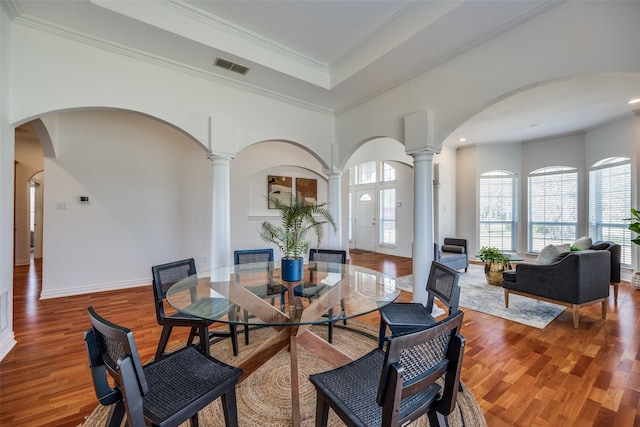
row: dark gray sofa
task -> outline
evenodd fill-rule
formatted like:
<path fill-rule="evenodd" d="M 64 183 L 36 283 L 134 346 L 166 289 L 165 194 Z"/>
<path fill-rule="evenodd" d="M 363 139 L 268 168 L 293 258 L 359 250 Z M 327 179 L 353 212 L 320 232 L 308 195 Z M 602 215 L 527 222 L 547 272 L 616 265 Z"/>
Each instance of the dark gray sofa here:
<path fill-rule="evenodd" d="M 510 293 L 516 294 L 564 305 L 573 309 L 573 328 L 579 328 L 580 307 L 596 303 L 602 303 L 602 318 L 606 319 L 607 299 L 609 295 L 610 271 L 610 252 L 606 250 L 585 250 L 565 253 L 550 264 L 533 264 L 523 263 L 516 265 L 515 269 L 503 273 L 503 282 L 505 305 L 508 309 Z"/>
<path fill-rule="evenodd" d="M 468 244 L 466 239 L 458 238 L 444 238 L 444 242 L 441 248 L 436 242 L 435 247 L 435 261 L 445 265 L 456 270 L 464 269 L 466 273 L 469 265 L 468 252 Z"/>
<path fill-rule="evenodd" d="M 610 254 L 610 261 L 611 265 L 610 270 L 610 282 L 614 289 L 614 302 L 617 303 L 618 291 L 621 275 L 621 246 L 611 241 L 599 241 L 594 243 L 593 243 L 590 249 L 595 250 L 607 250 Z"/>

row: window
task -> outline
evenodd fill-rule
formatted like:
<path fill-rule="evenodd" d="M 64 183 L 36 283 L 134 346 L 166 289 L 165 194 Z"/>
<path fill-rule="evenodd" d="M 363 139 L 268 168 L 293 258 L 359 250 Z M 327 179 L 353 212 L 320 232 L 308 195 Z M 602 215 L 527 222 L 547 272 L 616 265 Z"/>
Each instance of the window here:
<path fill-rule="evenodd" d="M 593 165 L 589 173 L 589 233 L 594 241 L 600 240 L 613 241 L 621 246 L 621 262 L 625 265 L 631 266 L 631 233 L 628 229 L 628 222 L 623 219 L 630 217 L 631 199 L 631 172 L 630 159 L 617 157 L 605 159 Z"/>
<path fill-rule="evenodd" d="M 372 162 L 363 163 L 356 166 L 356 184 L 369 184 L 376 183 L 376 163 L 378 163 L 374 161 Z"/>
<path fill-rule="evenodd" d="M 395 188 L 385 189 L 380 191 L 380 244 L 395 244 L 395 210 L 396 206 L 395 199 Z"/>
<path fill-rule="evenodd" d="M 528 251 L 536 253 L 548 244 L 554 244 L 571 243 L 577 239 L 577 216 L 578 210 L 577 169 L 568 167 L 549 167 L 533 171 L 528 178 L 529 196 Z"/>
<path fill-rule="evenodd" d="M 382 169 L 383 167 L 382 176 L 382 181 L 385 182 L 395 181 L 396 179 L 396 172 L 395 168 L 388 163 L 384 162 L 382 162 Z"/>
<path fill-rule="evenodd" d="M 480 175 L 480 230 L 479 234 L 480 246 L 492 246 L 504 251 L 517 251 L 517 178 L 515 174 L 505 171 L 491 171 Z"/>

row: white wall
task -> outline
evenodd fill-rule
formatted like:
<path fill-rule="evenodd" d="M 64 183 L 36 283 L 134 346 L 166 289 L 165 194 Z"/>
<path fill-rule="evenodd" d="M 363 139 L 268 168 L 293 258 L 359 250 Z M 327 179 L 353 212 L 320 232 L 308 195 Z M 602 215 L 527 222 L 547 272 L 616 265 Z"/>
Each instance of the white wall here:
<path fill-rule="evenodd" d="M 213 124 L 211 148 L 215 153 L 233 155 L 243 148 L 259 141 L 276 139 L 294 141 L 309 148 L 329 165 L 330 144 L 334 142 L 334 118 L 330 115 L 225 85 L 225 80 L 214 78 L 215 74 L 195 76 L 130 56 L 124 55 L 18 25 L 12 25 L 14 54 L 11 59 L 12 86 L 15 94 L 12 100 L 11 120 L 14 124 L 40 116 L 44 113 L 93 106 L 120 108 L 144 113 L 171 124 L 190 135 L 205 147 L 209 145 L 210 120 Z"/>
<path fill-rule="evenodd" d="M 279 141 L 269 141 L 255 144 L 243 150 L 232 160 L 230 170 L 232 215 L 231 216 L 231 232 L 232 250 L 272 247 L 261 239 L 258 232 L 263 221 L 270 221 L 280 225 L 280 218 L 277 210 L 269 209 L 266 201 L 267 191 L 267 175 L 287 176 L 292 177 L 295 192 L 295 178 L 308 178 L 317 179 L 318 203 L 327 202 L 328 188 L 327 178 L 323 172 L 323 166 L 311 153 L 293 144 Z M 327 228 L 321 246 L 326 247 L 328 233 L 334 231 Z M 277 248 L 273 247 L 276 259 L 280 259 L 283 255 Z M 312 248 L 316 241 L 312 239 Z"/>
<path fill-rule="evenodd" d="M 640 55 L 629 55 L 630 49 L 612 47 L 627 46 L 630 40 L 640 39 L 640 26 L 635 24 L 640 11 L 640 2 L 566 2 L 549 11 L 469 51 L 394 89 L 340 114 L 336 121 L 336 139 L 346 151 L 372 136 L 387 136 L 403 142 L 403 118 L 412 113 L 429 110 L 433 112 L 435 142 L 440 143 L 464 122 L 494 102 L 532 85 L 537 85 L 549 80 L 564 79 L 585 74 L 615 71 L 640 71 Z"/>
<path fill-rule="evenodd" d="M 586 158 L 586 164 L 587 170 L 595 163 L 606 158 L 613 157 L 626 157 L 631 159 L 631 206 L 637 208 L 640 197 L 640 187 L 638 184 L 639 177 L 638 172 L 639 163 L 636 159 L 640 158 L 640 117 L 633 115 L 629 117 L 601 127 L 585 134 Z M 632 245 L 631 251 L 632 257 L 632 266 L 634 270 L 640 270 L 640 251 L 637 245 Z"/>
<path fill-rule="evenodd" d="M 434 164 L 438 164 L 439 183 L 434 189 L 434 240 L 441 245 L 445 237 L 458 237 L 458 231 L 456 223 L 457 212 L 456 201 L 457 190 L 456 181 L 456 150 L 449 147 L 443 147 L 441 152 L 437 154 L 434 159 Z"/>
<path fill-rule="evenodd" d="M 13 239 L 13 214 L 14 132 L 10 119 L 10 108 L 11 86 L 9 67 L 10 46 L 11 42 L 10 22 L 4 7 L 0 6 L 0 361 L 11 349 L 16 344 L 13 331 Z"/>
<path fill-rule="evenodd" d="M 55 140 L 57 158 L 45 160 L 44 241 L 42 298 L 54 297 L 151 283 L 151 265 L 188 257 L 196 258 L 198 269 L 205 268 L 201 254 L 210 254 L 211 167 L 202 148 L 176 130 L 149 118 L 131 113 L 114 111 L 85 111 L 58 114 L 58 128 Z M 78 195 L 89 195 L 90 205 L 80 205 L 77 200 Z"/>

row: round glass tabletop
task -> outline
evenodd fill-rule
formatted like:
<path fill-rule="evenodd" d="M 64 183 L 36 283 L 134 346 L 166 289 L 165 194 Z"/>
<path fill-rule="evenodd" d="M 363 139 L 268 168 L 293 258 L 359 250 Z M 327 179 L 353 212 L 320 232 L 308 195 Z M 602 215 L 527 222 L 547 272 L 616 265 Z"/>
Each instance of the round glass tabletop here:
<path fill-rule="evenodd" d="M 395 300 L 401 291 L 396 288 L 394 279 L 378 271 L 349 264 L 339 264 L 313 261 L 308 263 L 303 281 L 292 283 L 280 281 L 280 268 L 274 268 L 273 262 L 242 264 L 215 269 L 202 277 L 191 276 L 177 282 L 170 287 L 166 296 L 170 305 L 180 312 L 201 318 L 223 322 L 247 325 L 284 326 L 323 323 L 351 318 L 372 312 Z"/>

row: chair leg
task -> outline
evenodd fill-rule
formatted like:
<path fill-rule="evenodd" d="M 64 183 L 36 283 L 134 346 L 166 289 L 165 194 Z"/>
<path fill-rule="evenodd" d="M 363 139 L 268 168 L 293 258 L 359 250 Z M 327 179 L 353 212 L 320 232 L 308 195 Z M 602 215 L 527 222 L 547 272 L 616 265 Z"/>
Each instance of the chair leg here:
<path fill-rule="evenodd" d="M 343 316 L 346 314 L 344 299 L 343 301 L 341 298 L 340 303 L 340 304 Z M 347 319 L 345 317 L 343 320 L 343 323 L 346 327 L 347 323 Z"/>
<path fill-rule="evenodd" d="M 614 304 L 617 304 L 618 294 L 619 283 L 615 282 L 610 283 L 613 285 L 614 289 Z"/>
<path fill-rule="evenodd" d="M 191 345 L 192 344 L 196 334 L 198 328 L 194 327 L 192 327 L 187 341 L 187 345 Z"/>
<path fill-rule="evenodd" d="M 111 406 L 105 426 L 110 427 L 120 427 L 123 419 L 125 415 L 125 407 L 124 402 L 121 400 Z"/>
<path fill-rule="evenodd" d="M 602 319 L 606 319 L 607 311 L 607 304 L 606 300 L 603 300 L 602 303 Z"/>
<path fill-rule="evenodd" d="M 165 350 L 173 327 L 171 326 L 164 326 L 162 330 L 161 335 L 157 349 L 155 357 L 155 361 L 156 360 L 160 359 Z"/>
<path fill-rule="evenodd" d="M 245 345 L 249 345 L 249 330 L 248 323 L 247 323 L 244 328 L 245 344 Z M 248 317 L 248 311 L 246 310 L 244 310 L 244 316 L 245 322 L 247 321 Z"/>
<path fill-rule="evenodd" d="M 317 395 L 316 412 L 316 427 L 327 427 L 328 421 L 329 406 L 324 399 Z"/>
<path fill-rule="evenodd" d="M 429 410 L 428 413 L 429 426 L 432 427 L 446 427 L 449 425 L 446 417 L 434 410 Z"/>
<path fill-rule="evenodd" d="M 230 332 L 230 337 L 231 339 L 233 352 L 234 356 L 237 356 L 239 351 L 238 348 L 237 329 L 237 325 L 233 324 L 229 324 Z"/>
<path fill-rule="evenodd" d="M 190 418 L 190 422 L 192 427 L 198 427 L 199 425 L 198 415 L 197 413 Z"/>
<path fill-rule="evenodd" d="M 203 352 L 208 355 L 210 354 L 209 343 L 209 335 L 208 328 L 207 326 L 203 326 L 199 328 L 199 334 L 200 346 Z"/>
<path fill-rule="evenodd" d="M 225 427 L 237 427 L 238 425 L 237 407 L 236 396 L 235 388 L 232 389 L 225 393 L 221 396 L 222 402 L 223 411 L 225 422 Z"/>
<path fill-rule="evenodd" d="M 330 308 L 328 311 L 328 317 L 330 320 L 328 323 L 328 342 L 331 343 L 332 343 L 333 339 L 333 328 L 334 322 L 331 321 L 332 318 L 333 320 L 333 308 Z"/>
<path fill-rule="evenodd" d="M 382 350 L 384 342 L 386 330 L 386 323 L 381 319 L 380 323 L 379 336 L 379 349 Z"/>

